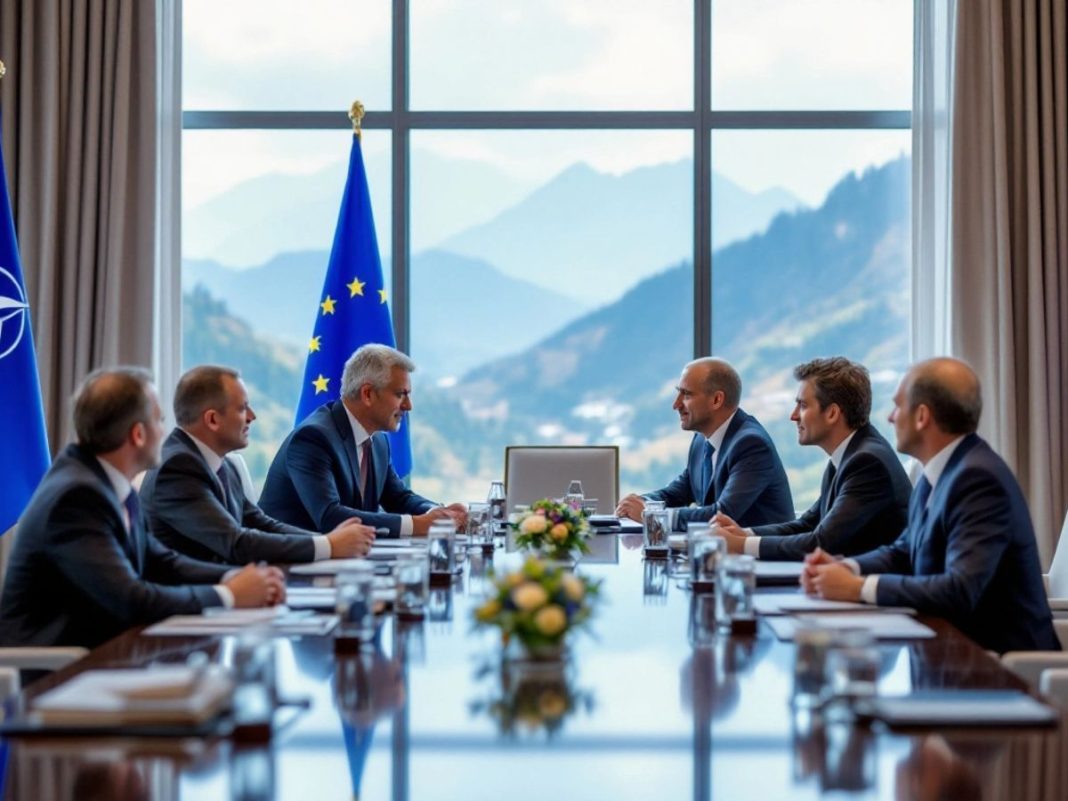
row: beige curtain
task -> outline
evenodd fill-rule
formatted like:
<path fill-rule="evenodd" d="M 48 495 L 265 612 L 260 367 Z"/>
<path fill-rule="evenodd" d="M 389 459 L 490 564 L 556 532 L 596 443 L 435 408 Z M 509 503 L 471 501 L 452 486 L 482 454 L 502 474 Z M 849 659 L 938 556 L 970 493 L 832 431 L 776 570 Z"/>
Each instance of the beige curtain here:
<path fill-rule="evenodd" d="M 958 3 L 952 146 L 951 298 L 953 351 L 974 364 L 983 380 L 985 407 L 981 431 L 1014 469 L 1028 497 L 1044 564 L 1048 565 L 1068 502 L 1068 87 L 1068 28 L 1064 0 L 970 0 Z"/>
<path fill-rule="evenodd" d="M 69 438 L 68 399 L 77 382 L 92 368 L 109 363 L 151 363 L 154 274 L 156 151 L 156 3 L 142 0 L 4 0 L 0 6 L 0 56 L 9 71 L 0 84 L 5 163 L 31 311 L 50 443 L 57 450 Z"/>

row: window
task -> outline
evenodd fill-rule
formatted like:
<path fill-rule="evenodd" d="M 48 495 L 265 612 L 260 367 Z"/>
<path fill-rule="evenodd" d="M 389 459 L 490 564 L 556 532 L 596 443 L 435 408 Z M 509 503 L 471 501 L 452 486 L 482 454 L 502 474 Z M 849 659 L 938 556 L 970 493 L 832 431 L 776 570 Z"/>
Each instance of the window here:
<path fill-rule="evenodd" d="M 693 356 L 716 352 L 737 364 L 745 384 L 743 404 L 771 430 L 788 469 L 798 508 L 816 498 L 826 454 L 798 446 L 791 422 L 794 363 L 841 352 L 870 366 L 875 392 L 873 419 L 881 423 L 908 355 L 908 230 L 912 3 L 881 0 L 704 0 L 495 3 L 434 0 L 324 1 L 295 10 L 289 2 L 183 3 L 183 361 L 230 363 L 244 371 L 258 415 L 247 457 L 258 482 L 291 425 L 312 317 L 333 236 L 348 149 L 346 108 L 358 96 L 369 110 L 363 145 L 384 267 L 401 303 L 392 308 L 398 340 L 416 359 L 412 422 L 416 489 L 444 501 L 478 499 L 503 469 L 503 448 L 508 443 L 620 443 L 623 492 L 658 487 L 679 471 L 689 442 L 670 407 L 679 370 Z M 393 230 L 397 208 L 410 223 Z"/>

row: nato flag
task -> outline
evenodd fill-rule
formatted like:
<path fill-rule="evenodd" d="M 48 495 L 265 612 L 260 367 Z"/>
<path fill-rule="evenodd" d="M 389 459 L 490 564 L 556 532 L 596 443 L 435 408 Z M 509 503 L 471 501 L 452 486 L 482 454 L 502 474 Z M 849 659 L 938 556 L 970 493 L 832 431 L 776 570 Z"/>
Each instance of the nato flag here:
<path fill-rule="evenodd" d="M 297 425 L 321 404 L 339 399 L 344 362 L 357 348 L 370 342 L 396 347 L 384 283 L 359 135 L 353 134 L 348 174 L 338 221 L 312 337 L 308 345 L 308 354 L 296 419 Z M 411 473 L 412 461 L 407 416 L 398 431 L 390 434 L 391 462 L 397 474 L 403 478 Z"/>
<path fill-rule="evenodd" d="M 28 306 L 8 194 L 2 152 L 0 152 L 0 446 L 4 453 L 4 474 L 0 484 L 0 535 L 15 524 L 50 463 Z"/>

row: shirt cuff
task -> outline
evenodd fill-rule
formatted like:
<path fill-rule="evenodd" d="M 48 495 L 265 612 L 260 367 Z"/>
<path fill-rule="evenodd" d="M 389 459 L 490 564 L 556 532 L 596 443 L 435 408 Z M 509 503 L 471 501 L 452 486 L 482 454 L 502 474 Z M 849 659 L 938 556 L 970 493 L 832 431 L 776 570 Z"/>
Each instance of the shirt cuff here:
<path fill-rule="evenodd" d="M 314 561 L 323 561 L 331 558 L 332 554 L 332 549 L 328 537 L 323 535 L 312 536 L 314 548 Z"/>
<path fill-rule="evenodd" d="M 224 608 L 231 609 L 235 607 L 235 599 L 232 591 L 227 587 L 221 584 L 213 586 L 220 599 Z"/>
<path fill-rule="evenodd" d="M 400 517 L 400 521 L 399 538 L 409 538 L 413 536 L 413 520 L 411 515 L 403 514 Z"/>
<path fill-rule="evenodd" d="M 760 545 L 761 537 L 749 535 L 745 540 L 743 553 L 759 559 L 760 553 Z M 745 530 L 751 532 L 751 529 Z"/>
<path fill-rule="evenodd" d="M 861 572 L 859 564 L 853 559 L 844 559 L 840 562 L 845 566 L 855 575 L 860 576 Z"/>
<path fill-rule="evenodd" d="M 866 577 L 861 588 L 861 601 L 868 604 L 877 605 L 877 593 L 878 575 L 873 574 Z"/>

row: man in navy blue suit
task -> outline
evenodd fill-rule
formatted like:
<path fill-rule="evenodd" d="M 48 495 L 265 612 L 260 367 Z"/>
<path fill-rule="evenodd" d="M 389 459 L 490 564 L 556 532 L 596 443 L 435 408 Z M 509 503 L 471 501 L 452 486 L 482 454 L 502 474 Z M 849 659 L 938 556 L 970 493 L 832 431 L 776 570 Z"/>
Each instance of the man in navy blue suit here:
<path fill-rule="evenodd" d="M 822 479 L 820 497 L 799 519 L 744 529 L 722 511 L 714 518 L 732 553 L 748 553 L 761 559 L 799 561 L 818 547 L 831 554 L 853 556 L 893 542 L 906 526 L 911 484 L 893 448 L 869 422 L 872 395 L 868 369 L 843 357 L 818 358 L 795 367 L 794 376 L 799 382 L 796 404 L 790 419 L 797 424 L 799 444 L 820 446 L 830 458 Z"/>
<path fill-rule="evenodd" d="M 794 518 L 792 499 L 786 474 L 771 438 L 757 420 L 739 408 L 742 387 L 740 377 L 730 364 L 718 358 L 704 358 L 688 363 L 682 371 L 673 408 L 678 412 L 682 429 L 693 432 L 686 469 L 668 486 L 641 496 L 631 494 L 622 499 L 616 510 L 616 515 L 640 521 L 646 500 L 661 500 L 672 510 L 673 528 L 682 530 L 689 521 L 708 521 L 718 512 L 724 512 L 743 526 L 782 522 Z"/>
<path fill-rule="evenodd" d="M 952 358 L 923 361 L 909 370 L 898 387 L 890 420 L 894 424 L 898 450 L 916 457 L 924 466 L 923 474 L 911 496 L 908 527 L 893 544 L 841 562 L 818 549 L 807 557 L 801 583 L 807 591 L 829 599 L 908 607 L 945 618 L 982 646 L 1001 653 L 1010 650 L 1060 650 L 1042 582 L 1033 528 L 1025 499 L 1008 465 L 976 434 L 982 406 L 979 379 L 967 364 Z"/>
<path fill-rule="evenodd" d="M 450 516 L 462 525 L 466 518 L 466 509 L 461 503 L 443 507 L 408 489 L 391 466 L 388 440 L 384 432 L 398 430 L 403 416 L 412 409 L 410 374 L 416 366 L 405 354 L 385 345 L 371 344 L 360 347 L 348 360 L 343 370 L 341 400 L 322 405 L 295 428 L 282 444 L 270 468 L 259 503 L 266 514 L 291 525 L 327 533 L 351 517 L 358 517 L 366 525 L 388 530 L 387 537 L 426 535 L 433 520 Z"/>

